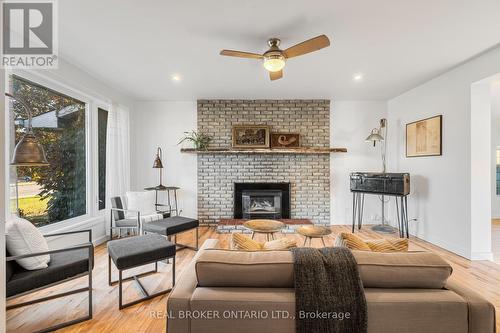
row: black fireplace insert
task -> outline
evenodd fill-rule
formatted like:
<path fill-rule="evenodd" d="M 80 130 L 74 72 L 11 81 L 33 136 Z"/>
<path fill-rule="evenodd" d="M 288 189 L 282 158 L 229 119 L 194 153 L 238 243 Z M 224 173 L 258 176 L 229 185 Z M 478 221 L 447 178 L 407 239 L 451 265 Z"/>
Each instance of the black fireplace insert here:
<path fill-rule="evenodd" d="M 257 218 L 266 219 L 286 219 L 290 218 L 290 183 L 234 183 L 234 218 L 257 219 Z"/>

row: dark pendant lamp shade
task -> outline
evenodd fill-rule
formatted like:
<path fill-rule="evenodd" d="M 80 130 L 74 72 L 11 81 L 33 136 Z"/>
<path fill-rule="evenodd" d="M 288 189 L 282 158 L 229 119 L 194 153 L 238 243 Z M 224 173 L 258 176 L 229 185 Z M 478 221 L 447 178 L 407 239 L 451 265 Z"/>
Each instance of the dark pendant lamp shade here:
<path fill-rule="evenodd" d="M 162 163 L 161 156 L 160 158 L 161 153 L 157 153 L 156 157 L 153 164 L 153 168 L 163 169 L 163 165 Z"/>
<path fill-rule="evenodd" d="M 11 163 L 11 165 L 20 167 L 43 166 L 47 166 L 49 165 L 42 145 L 38 141 L 32 131 L 32 113 L 26 104 L 20 99 L 6 92 L 5 95 L 17 101 L 25 110 L 28 116 L 28 125 L 26 134 L 20 140 L 15 147 Z"/>
<path fill-rule="evenodd" d="M 15 147 L 11 163 L 11 165 L 16 166 L 49 166 L 44 150 L 42 146 L 37 140 L 34 134 L 29 131 L 18 143 Z"/>

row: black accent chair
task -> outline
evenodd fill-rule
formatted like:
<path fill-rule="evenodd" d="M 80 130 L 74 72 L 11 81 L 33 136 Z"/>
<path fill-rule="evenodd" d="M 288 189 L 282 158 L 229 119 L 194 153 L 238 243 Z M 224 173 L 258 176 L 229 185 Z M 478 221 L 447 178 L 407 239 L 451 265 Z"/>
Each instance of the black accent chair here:
<path fill-rule="evenodd" d="M 49 251 L 16 256 L 11 256 L 7 251 L 6 264 L 6 291 L 7 301 L 22 296 L 78 278 L 88 275 L 88 286 L 45 297 L 7 306 L 7 310 L 13 309 L 55 299 L 82 292 L 88 292 L 88 315 L 43 329 L 36 332 L 51 332 L 81 322 L 92 319 L 92 271 L 94 264 L 94 248 L 92 242 L 92 234 L 91 230 L 83 230 L 43 235 L 47 237 L 62 236 L 80 233 L 88 233 L 88 242 L 73 246 Z M 32 257 L 49 254 L 51 258 L 47 268 L 36 270 L 26 270 L 16 263 L 15 260 L 25 258 Z"/>
<path fill-rule="evenodd" d="M 112 207 L 111 206 L 110 227 L 110 240 L 114 239 L 113 238 L 113 230 L 118 228 L 119 232 L 119 236 L 121 237 L 121 233 L 124 228 L 127 231 L 133 230 L 138 236 L 140 233 L 140 229 L 141 225 L 140 220 L 140 213 L 139 211 L 124 209 L 124 205 L 120 196 L 110 198 Z M 137 214 L 137 218 L 125 218 L 125 212 L 132 212 Z"/>

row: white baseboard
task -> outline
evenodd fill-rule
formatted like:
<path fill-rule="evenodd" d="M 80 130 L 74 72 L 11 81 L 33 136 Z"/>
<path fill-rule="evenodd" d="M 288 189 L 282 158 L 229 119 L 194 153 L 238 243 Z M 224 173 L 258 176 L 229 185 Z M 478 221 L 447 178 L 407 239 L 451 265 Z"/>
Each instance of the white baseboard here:
<path fill-rule="evenodd" d="M 481 260 L 492 261 L 494 260 L 494 257 L 492 252 L 474 252 L 476 253 L 472 253 L 471 256 L 470 260 L 477 261 Z"/>
<path fill-rule="evenodd" d="M 415 236 L 436 246 L 437 246 L 454 253 L 467 259 L 471 260 L 470 256 L 465 249 L 462 248 L 443 240 L 438 237 L 433 236 L 429 235 L 425 235 L 421 233 L 417 233 Z M 414 235 L 411 233 L 410 231 L 410 235 Z"/>
<path fill-rule="evenodd" d="M 106 235 L 102 235 L 102 236 L 94 240 L 93 241 L 94 246 L 97 246 L 101 244 L 106 242 L 107 241 L 109 237 Z"/>

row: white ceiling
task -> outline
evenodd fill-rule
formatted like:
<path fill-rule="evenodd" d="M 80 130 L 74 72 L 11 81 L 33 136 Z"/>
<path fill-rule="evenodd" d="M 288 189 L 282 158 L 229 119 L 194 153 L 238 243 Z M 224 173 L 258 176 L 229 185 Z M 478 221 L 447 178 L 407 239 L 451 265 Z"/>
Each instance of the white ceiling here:
<path fill-rule="evenodd" d="M 61 56 L 97 78 L 139 100 L 193 100 L 199 98 L 320 98 L 343 99 L 385 99 L 393 97 L 500 43 L 500 0 L 348 0 L 308 1 L 260 0 L 244 1 L 228 0 L 65 0 L 59 2 L 59 44 Z M 281 37 L 283 48 L 320 34 L 326 34 L 332 42 L 331 47 L 286 62 L 284 79 L 271 82 L 260 61 L 219 56 L 219 50 L 225 48 L 262 53 L 265 49 L 268 37 Z M 354 82 L 352 78 L 355 73 L 364 73 L 363 82 Z M 171 78 L 174 73 L 181 76 L 180 82 L 174 82 Z"/>

